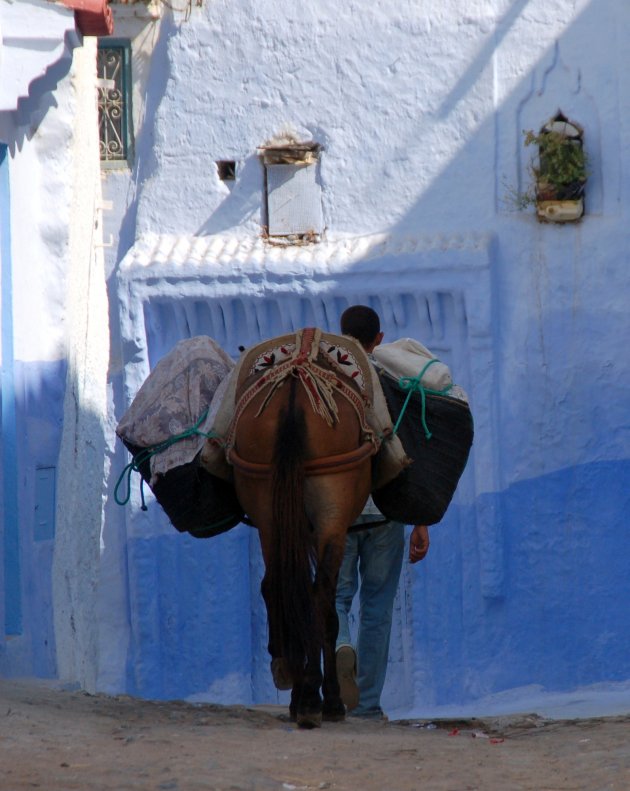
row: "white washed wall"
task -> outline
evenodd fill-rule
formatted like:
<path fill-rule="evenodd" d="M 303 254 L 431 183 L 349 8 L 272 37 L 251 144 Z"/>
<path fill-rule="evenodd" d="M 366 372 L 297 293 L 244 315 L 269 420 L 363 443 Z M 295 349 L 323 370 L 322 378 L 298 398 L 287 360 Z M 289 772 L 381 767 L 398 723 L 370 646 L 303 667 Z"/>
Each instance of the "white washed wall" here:
<path fill-rule="evenodd" d="M 452 703 L 531 683 L 557 689 L 628 678 L 628 614 L 617 595 L 629 585 L 618 559 L 628 548 L 624 525 L 630 475 L 624 413 L 629 375 L 623 344 L 628 328 L 623 287 L 629 282 L 623 254 L 627 218 L 628 94 L 623 63 L 630 41 L 629 10 L 620 2 L 477 2 L 425 8 L 415 3 L 321 2 L 297 9 L 269 1 L 194 8 L 190 21 L 163 19 L 147 96 L 151 133 L 138 139 L 136 243 L 118 270 L 123 375 L 116 382 L 115 412 L 120 415 L 152 366 L 178 339 L 190 334 L 211 334 L 233 355 L 237 347 L 309 322 L 333 328 L 347 302 L 366 301 L 382 312 L 387 337 L 413 334 L 445 358 L 471 393 L 476 423 L 474 453 L 444 524 L 433 530 L 432 552 L 422 567 L 404 570 L 385 703 L 391 708 Z M 136 505 L 122 521 L 116 506 L 108 505 L 108 528 L 128 550 L 129 570 L 120 583 L 130 594 L 131 670 L 108 673 L 108 683 L 157 697 L 204 693 L 213 700 L 275 700 L 266 669 L 264 618 L 257 590 L 261 568 L 254 535 L 242 528 L 205 543 L 176 536 L 156 504 L 142 515 Z M 509 188 L 524 189 L 527 165 L 521 130 L 539 127 L 560 108 L 584 127 L 591 167 L 585 220 L 577 226 L 544 226 L 505 203 Z M 327 230 L 322 244 L 286 252 L 259 240 L 264 182 L 257 148 L 286 129 L 324 146 L 318 172 Z M 237 181 L 220 182 L 214 162 L 236 159 Z"/>
<path fill-rule="evenodd" d="M 154 502 L 146 513 L 114 504 L 112 489 L 127 459 L 110 431 L 156 360 L 186 334 L 213 334 L 228 351 L 297 325 L 315 323 L 334 329 L 341 308 L 351 301 L 370 302 L 382 313 L 387 338 L 413 334 L 443 356 L 472 397 L 477 432 L 471 460 L 445 522 L 432 530 L 432 551 L 422 566 L 403 570 L 385 702 L 389 710 L 466 702 L 500 690 L 535 684 L 554 691 L 630 679 L 626 512 L 630 503 L 630 473 L 627 407 L 630 386 L 626 263 L 630 105 L 626 64 L 630 50 L 630 10 L 620 0 L 487 0 L 462 4 L 447 0 L 435 8 L 401 0 L 389 5 L 352 1 L 341 6 L 326 0 L 297 8 L 269 0 L 234 4 L 222 0 L 193 8 L 190 20 L 165 14 L 153 50 L 133 170 L 111 189 L 120 204 L 111 217 L 117 254 L 108 264 L 112 344 L 106 496 L 98 566 L 97 617 L 88 640 L 72 643 L 83 684 L 97 662 L 96 688 L 159 697 L 201 696 L 223 702 L 277 700 L 267 669 L 264 615 L 257 590 L 262 570 L 255 535 L 243 526 L 204 543 L 176 534 Z M 547 226 L 505 204 L 508 187 L 524 188 L 527 168 L 521 130 L 540 127 L 559 108 L 584 127 L 591 168 L 584 221 L 574 226 Z M 260 242 L 264 180 L 257 148 L 287 128 L 324 146 L 318 171 L 326 231 L 321 245 L 283 251 Z M 219 181 L 215 161 L 236 159 L 237 181 Z"/>
<path fill-rule="evenodd" d="M 109 340 L 101 243 L 100 205 L 101 199 L 95 84 L 95 39 L 79 39 L 72 10 L 38 0 L 29 4 L 0 4 L 2 101 L 0 112 L 0 140 L 4 146 L 0 263 L 2 267 L 2 445 L 0 613 L 3 627 L 0 642 L 0 673 L 11 675 L 61 676 L 93 688 L 96 669 L 94 653 L 85 650 L 95 634 L 93 614 L 99 554 L 104 471 L 103 431 Z M 76 663 L 68 658 L 77 654 L 81 657 Z"/>

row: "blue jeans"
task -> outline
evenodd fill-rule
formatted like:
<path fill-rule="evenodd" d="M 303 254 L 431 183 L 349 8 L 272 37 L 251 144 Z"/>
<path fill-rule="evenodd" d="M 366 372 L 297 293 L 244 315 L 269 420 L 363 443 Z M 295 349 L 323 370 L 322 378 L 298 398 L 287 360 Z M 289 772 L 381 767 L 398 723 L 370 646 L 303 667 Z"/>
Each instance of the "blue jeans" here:
<path fill-rule="evenodd" d="M 336 647 L 352 644 L 350 632 L 349 616 L 360 578 L 359 602 L 360 606 L 357 646 L 357 680 L 360 696 L 359 706 L 351 713 L 357 716 L 381 716 L 380 698 L 385 680 L 388 659 L 393 607 L 401 570 L 404 550 L 404 525 L 396 522 L 391 522 L 382 526 L 352 533 L 347 536 L 343 560 L 340 570 L 336 598 L 336 608 L 339 621 L 339 630 Z"/>

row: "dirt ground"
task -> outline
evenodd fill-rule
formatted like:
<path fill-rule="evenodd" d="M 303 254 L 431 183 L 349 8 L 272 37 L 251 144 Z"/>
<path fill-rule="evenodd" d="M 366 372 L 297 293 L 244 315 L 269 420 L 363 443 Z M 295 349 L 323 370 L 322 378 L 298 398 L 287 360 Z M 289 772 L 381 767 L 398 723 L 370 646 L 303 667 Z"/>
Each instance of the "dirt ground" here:
<path fill-rule="evenodd" d="M 507 717 L 461 721 L 409 721 L 373 723 L 350 718 L 342 723 L 325 723 L 321 729 L 303 732 L 290 723 L 284 707 L 231 707 L 154 702 L 66 691 L 36 682 L 0 680 L 0 790 L 5 791 L 39 788 L 48 791 L 125 791 L 131 789 L 166 791 L 228 790 L 309 789 L 396 791 L 423 789 L 430 791 L 627 791 L 630 787 L 630 716 L 554 722 L 525 714 Z"/>

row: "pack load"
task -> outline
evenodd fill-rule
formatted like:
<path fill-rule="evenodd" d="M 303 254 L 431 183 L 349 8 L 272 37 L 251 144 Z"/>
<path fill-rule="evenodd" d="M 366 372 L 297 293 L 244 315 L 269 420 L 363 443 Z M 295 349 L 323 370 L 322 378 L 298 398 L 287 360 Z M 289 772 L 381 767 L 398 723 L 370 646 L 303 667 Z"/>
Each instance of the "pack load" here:
<path fill-rule="evenodd" d="M 213 436 L 212 427 L 234 362 L 209 336 L 197 336 L 180 342 L 156 365 L 143 384 L 117 427 L 116 432 L 134 458 L 119 478 L 119 485 L 127 474 L 127 495 L 125 500 L 118 499 L 118 485 L 115 493 L 117 502 L 124 504 L 129 500 L 129 477 L 135 469 L 149 486 L 175 528 L 199 538 L 211 537 L 230 529 L 243 520 L 243 515 L 232 483 L 213 475 L 199 463 L 199 454 L 208 436 Z"/>
<path fill-rule="evenodd" d="M 409 524 L 434 524 L 441 521 L 450 503 L 467 462 L 474 435 L 473 420 L 465 391 L 453 382 L 449 368 L 420 343 L 409 338 L 378 346 L 373 353 L 378 365 L 380 381 L 397 434 L 407 455 L 412 459 L 412 463 L 403 469 L 396 478 L 373 492 L 373 500 L 381 512 L 389 519 Z"/>
<path fill-rule="evenodd" d="M 350 337 L 327 333 L 315 328 L 305 328 L 292 333 L 267 340 L 244 351 L 229 377 L 222 402 L 218 410 L 213 426 L 216 436 L 208 439 L 200 455 L 200 463 L 216 477 L 231 481 L 232 475 L 230 456 L 233 446 L 235 426 L 243 406 L 259 387 L 277 387 L 296 367 L 301 367 L 313 393 L 313 409 L 324 409 L 331 381 L 340 380 L 364 418 L 364 437 L 374 442 L 376 450 L 373 465 L 373 477 L 378 485 L 383 485 L 394 479 L 409 462 L 401 443 L 394 433 L 389 411 L 378 376 L 359 343 Z M 304 347 L 307 338 L 309 347 L 305 356 Z"/>

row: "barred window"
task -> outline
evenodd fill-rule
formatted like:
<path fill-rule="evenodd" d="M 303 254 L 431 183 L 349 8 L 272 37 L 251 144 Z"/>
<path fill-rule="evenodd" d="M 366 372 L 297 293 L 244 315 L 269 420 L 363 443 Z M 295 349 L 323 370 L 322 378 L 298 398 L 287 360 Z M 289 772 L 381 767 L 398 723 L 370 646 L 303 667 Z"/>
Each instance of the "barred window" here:
<path fill-rule="evenodd" d="M 130 161 L 132 153 L 131 116 L 131 79 L 130 68 L 131 54 L 129 41 L 104 39 L 98 45 L 97 71 L 100 156 L 101 164 L 113 166 L 125 165 Z"/>

